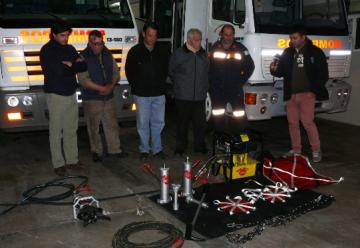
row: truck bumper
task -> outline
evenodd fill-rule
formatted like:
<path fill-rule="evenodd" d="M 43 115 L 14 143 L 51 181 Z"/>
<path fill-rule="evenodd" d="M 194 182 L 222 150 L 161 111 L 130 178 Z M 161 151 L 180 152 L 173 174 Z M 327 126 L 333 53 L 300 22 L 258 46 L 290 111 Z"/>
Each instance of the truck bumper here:
<path fill-rule="evenodd" d="M 248 120 L 263 120 L 270 119 L 273 117 L 286 115 L 285 103 L 283 101 L 283 92 L 282 88 L 277 88 L 272 84 L 255 85 L 245 84 L 243 90 L 244 88 L 245 99 L 247 94 L 254 94 L 256 100 L 255 104 L 246 104 L 246 98 L 245 101 L 245 109 Z"/>
<path fill-rule="evenodd" d="M 1 101 L 0 106 L 1 115 L 0 122 L 0 129 L 10 132 L 17 131 L 26 131 L 48 129 L 48 111 L 45 94 L 42 89 L 33 89 L 35 90 L 17 91 L 0 91 L 0 97 Z M 130 87 L 127 85 L 119 85 L 114 89 L 114 94 L 117 110 L 117 116 L 119 121 L 135 121 L 135 111 L 132 109 L 133 99 L 130 93 Z M 79 110 L 79 124 L 84 126 L 85 122 L 81 103 L 82 101 L 80 92 L 77 92 L 78 96 Z M 8 103 L 9 98 L 16 98 L 18 102 L 17 106 L 11 107 Z"/>
<path fill-rule="evenodd" d="M 244 84 L 244 88 L 245 99 L 246 99 L 246 94 L 253 94 L 253 97 L 256 98 L 255 104 L 246 104 L 246 100 L 245 101 L 245 109 L 248 120 L 261 120 L 270 119 L 273 117 L 282 116 L 286 116 L 286 104 L 283 100 L 283 94 L 282 81 L 278 81 L 275 85 L 273 83 L 257 85 Z M 345 81 L 339 80 L 329 80 L 326 85 L 329 95 L 329 100 L 316 102 L 315 108 L 315 112 L 322 112 L 333 113 L 346 111 L 349 101 L 351 93 L 351 85 Z"/>
<path fill-rule="evenodd" d="M 331 113 L 343 112 L 347 110 L 348 104 L 350 99 L 351 91 L 352 88 L 350 84 L 344 81 L 340 80 L 335 80 L 327 83 L 326 87 L 328 91 L 329 95 L 329 100 L 321 102 L 321 106 L 319 109 L 324 112 Z"/>

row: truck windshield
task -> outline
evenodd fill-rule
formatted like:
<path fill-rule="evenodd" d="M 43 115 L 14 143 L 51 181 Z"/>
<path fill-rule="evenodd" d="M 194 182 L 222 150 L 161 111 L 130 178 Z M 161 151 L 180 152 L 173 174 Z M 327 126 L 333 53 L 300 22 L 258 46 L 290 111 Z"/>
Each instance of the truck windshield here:
<path fill-rule="evenodd" d="M 235 24 L 243 24 L 245 20 L 245 1 L 243 0 L 213 0 L 212 8 L 213 18 L 219 20 L 221 20 L 234 23 Z"/>
<path fill-rule="evenodd" d="M 68 22 L 71 27 L 85 27 L 134 28 L 134 26 L 127 0 L 62 0 L 0 0 L 0 27 L 5 28 L 45 28 L 50 27 L 53 22 L 57 20 L 64 20 Z"/>
<path fill-rule="evenodd" d="M 347 35 L 348 33 L 346 18 L 343 2 L 342 0 L 275 0 L 271 1 L 265 0 L 253 0 L 255 23 L 255 28 L 257 33 L 288 34 L 291 26 L 295 23 L 302 23 L 306 26 L 308 34 L 319 35 Z"/>

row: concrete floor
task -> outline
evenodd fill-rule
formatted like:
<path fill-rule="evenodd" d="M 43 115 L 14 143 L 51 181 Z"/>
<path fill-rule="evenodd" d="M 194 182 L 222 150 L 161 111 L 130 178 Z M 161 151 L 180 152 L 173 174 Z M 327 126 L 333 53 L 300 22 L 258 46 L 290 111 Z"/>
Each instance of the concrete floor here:
<path fill-rule="evenodd" d="M 358 209 L 360 205 L 359 190 L 360 162 L 360 127 L 353 126 L 322 120 L 317 120 L 322 141 L 323 161 L 313 166 L 319 173 L 336 178 L 342 176 L 346 179 L 339 184 L 315 188 L 319 192 L 334 195 L 337 201 L 329 207 L 321 210 L 309 212 L 285 226 L 267 228 L 262 235 L 255 238 L 241 247 L 343 247 L 359 247 L 360 235 L 360 215 Z M 184 231 L 184 225 L 145 197 L 134 196 L 115 200 L 100 202 L 101 207 L 110 213 L 111 221 L 100 221 L 85 228 L 79 222 L 74 220 L 71 206 L 26 205 L 17 207 L 7 214 L 0 216 L 0 246 L 9 248 L 24 247 L 111 247 L 111 240 L 116 231 L 132 221 L 159 220 L 171 223 Z M 33 186 L 47 182 L 55 178 L 51 167 L 47 131 L 22 133 L 0 133 L 0 203 L 8 203 L 19 202 L 23 191 Z M 93 196 L 97 198 L 154 190 L 158 188 L 156 181 L 150 176 L 141 171 L 141 163 L 137 150 L 138 140 L 135 128 L 124 128 L 121 132 L 122 143 L 130 154 L 128 158 L 119 160 L 107 159 L 100 163 L 93 163 L 89 152 L 87 135 L 85 128 L 79 128 L 79 149 L 81 161 L 87 166 L 82 174 L 88 176 Z M 268 121 L 253 122 L 251 126 L 264 134 L 265 147 L 276 156 L 289 149 L 289 140 L 286 119 L 279 118 Z M 166 160 L 150 159 L 156 171 L 165 162 L 171 169 L 172 182 L 181 182 L 183 158 L 169 156 Z M 240 247 L 227 242 L 225 237 L 201 242 L 186 241 L 183 247 Z M 170 155 L 174 147 L 174 123 L 169 119 L 168 124 L 164 132 L 165 142 L 165 151 Z M 135 237 L 136 241 L 148 240 L 160 234 L 146 233 Z M 189 153 L 190 159 L 206 159 L 206 156 Z M 139 204 L 146 213 L 141 216 L 136 215 L 136 209 Z M 311 153 L 305 140 L 305 153 Z M 241 231 L 244 235 L 250 229 Z M 208 140 L 210 145 L 210 134 Z"/>

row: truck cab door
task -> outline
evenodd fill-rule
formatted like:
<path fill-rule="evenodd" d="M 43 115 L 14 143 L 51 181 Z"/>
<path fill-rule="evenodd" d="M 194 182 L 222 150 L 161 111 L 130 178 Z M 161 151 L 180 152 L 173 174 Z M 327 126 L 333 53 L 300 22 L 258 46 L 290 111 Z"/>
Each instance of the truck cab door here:
<path fill-rule="evenodd" d="M 172 50 L 181 46 L 186 40 L 186 33 L 191 28 L 197 28 L 203 33 L 203 37 L 206 37 L 208 18 L 208 10 L 209 0 L 140 0 L 140 17 L 144 20 L 150 20 L 157 24 L 158 28 L 158 41 L 161 46 L 166 46 Z M 205 38 L 202 45 L 205 47 Z"/>
<path fill-rule="evenodd" d="M 170 52 L 172 47 L 173 25 L 172 27 L 173 19 L 173 1 L 155 0 L 153 2 L 153 21 L 158 27 L 158 45 L 159 45 Z"/>
<path fill-rule="evenodd" d="M 173 25 L 174 9 L 177 1 L 167 0 L 140 0 L 139 4 L 132 4 L 133 9 L 135 9 L 135 12 L 138 12 L 139 16 L 137 19 L 143 22 L 150 21 L 155 23 L 158 27 L 158 45 L 164 48 L 170 52 L 172 50 L 173 42 L 173 35 L 174 29 Z M 140 32 L 142 32 L 142 28 L 139 28 Z M 140 40 L 142 39 L 142 35 L 140 35 Z"/>
<path fill-rule="evenodd" d="M 171 45 L 172 50 L 181 46 L 186 40 L 186 34 L 189 29 L 193 28 L 197 28 L 203 33 L 203 37 L 206 37 L 208 19 L 208 9 L 209 1 L 205 0 L 176 0 L 172 1 L 168 0 L 153 0 L 153 21 L 159 26 L 158 37 L 158 41 L 165 44 L 167 43 Z M 203 45 L 205 48 L 205 39 L 203 39 Z"/>
<path fill-rule="evenodd" d="M 207 37 L 208 27 L 209 9 L 209 5 L 210 1 L 206 0 L 184 0 L 183 11 L 184 15 L 183 16 L 183 33 L 182 38 L 183 36 L 182 42 L 183 44 L 186 40 L 186 34 L 190 28 L 196 28 L 200 30 L 201 31 L 203 35 L 202 45 L 205 49 L 206 48 L 207 42 L 205 38 Z"/>

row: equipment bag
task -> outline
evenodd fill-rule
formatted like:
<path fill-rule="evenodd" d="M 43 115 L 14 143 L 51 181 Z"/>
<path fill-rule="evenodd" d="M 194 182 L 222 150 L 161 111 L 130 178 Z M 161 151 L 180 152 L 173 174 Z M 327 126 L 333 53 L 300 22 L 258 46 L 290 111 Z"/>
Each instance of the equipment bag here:
<path fill-rule="evenodd" d="M 307 157 L 300 155 L 296 155 L 272 160 L 265 158 L 263 165 L 263 175 L 269 179 L 274 182 L 279 182 L 287 184 L 291 188 L 305 189 L 309 189 L 313 188 L 317 186 L 341 182 L 344 178 L 342 177 L 337 180 L 318 174 L 312 167 Z"/>

